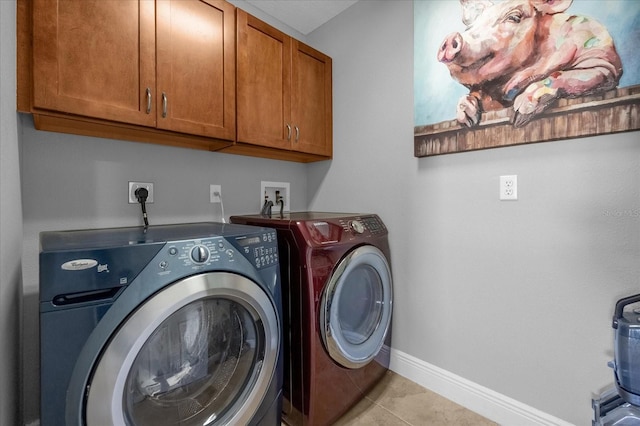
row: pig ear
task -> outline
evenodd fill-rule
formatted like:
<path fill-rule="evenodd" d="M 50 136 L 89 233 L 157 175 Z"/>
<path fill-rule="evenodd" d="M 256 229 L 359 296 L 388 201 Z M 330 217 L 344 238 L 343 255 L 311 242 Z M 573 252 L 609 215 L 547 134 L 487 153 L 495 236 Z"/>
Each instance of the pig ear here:
<path fill-rule="evenodd" d="M 482 13 L 485 9 L 493 4 L 493 2 L 489 0 L 460 0 L 462 8 L 462 21 L 466 26 L 470 26 Z"/>
<path fill-rule="evenodd" d="M 534 8 L 544 14 L 554 14 L 558 13 L 563 12 L 571 5 L 573 0 L 531 0 L 531 3 Z"/>

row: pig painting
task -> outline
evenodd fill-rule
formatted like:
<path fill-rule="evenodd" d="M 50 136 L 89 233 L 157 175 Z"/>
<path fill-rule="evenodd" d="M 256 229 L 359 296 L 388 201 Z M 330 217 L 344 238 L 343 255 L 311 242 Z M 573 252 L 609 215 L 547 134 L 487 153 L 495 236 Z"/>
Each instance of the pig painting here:
<path fill-rule="evenodd" d="M 447 67 L 452 78 L 469 89 L 469 93 L 461 97 L 457 105 L 456 118 L 463 125 L 473 127 L 479 123 L 482 112 L 513 107 L 512 123 L 518 127 L 523 126 L 551 105 L 556 99 L 582 96 L 616 88 L 622 74 L 622 63 L 609 33 L 604 26 L 592 18 L 565 13 L 573 0 L 508 0 L 494 3 L 488 0 L 460 0 L 463 9 L 462 20 L 467 27 L 465 31 L 449 34 L 441 44 L 436 59 Z"/>

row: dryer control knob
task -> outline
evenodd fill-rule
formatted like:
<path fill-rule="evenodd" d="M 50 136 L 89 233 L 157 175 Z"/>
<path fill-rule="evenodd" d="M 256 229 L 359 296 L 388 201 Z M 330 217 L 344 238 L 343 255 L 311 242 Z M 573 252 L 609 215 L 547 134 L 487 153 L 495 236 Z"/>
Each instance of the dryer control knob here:
<path fill-rule="evenodd" d="M 209 253 L 208 249 L 204 246 L 200 245 L 194 247 L 191 251 L 191 257 L 194 262 L 199 263 L 203 263 L 207 261 L 209 257 Z"/>
<path fill-rule="evenodd" d="M 364 225 L 359 221 L 358 220 L 354 220 L 349 222 L 349 225 L 353 232 L 360 234 L 364 233 L 365 229 Z"/>

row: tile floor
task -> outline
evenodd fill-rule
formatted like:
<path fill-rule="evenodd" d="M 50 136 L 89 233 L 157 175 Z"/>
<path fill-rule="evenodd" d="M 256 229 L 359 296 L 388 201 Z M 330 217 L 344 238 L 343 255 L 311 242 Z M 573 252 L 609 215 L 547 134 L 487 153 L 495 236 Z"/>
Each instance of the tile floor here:
<path fill-rule="evenodd" d="M 395 373 L 389 371 L 377 386 L 371 390 L 364 399 L 341 418 L 334 426 L 422 426 L 435 425 L 468 426 L 482 426 L 497 425 L 495 423 Z"/>

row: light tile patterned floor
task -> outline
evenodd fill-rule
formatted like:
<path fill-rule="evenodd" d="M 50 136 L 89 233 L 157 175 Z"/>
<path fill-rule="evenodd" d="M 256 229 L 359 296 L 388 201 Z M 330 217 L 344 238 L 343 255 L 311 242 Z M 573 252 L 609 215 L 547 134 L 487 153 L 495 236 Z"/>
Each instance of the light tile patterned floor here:
<path fill-rule="evenodd" d="M 377 386 L 369 392 L 366 397 L 339 420 L 335 426 L 423 426 L 429 425 L 474 426 L 488 426 L 497 424 L 435 393 L 430 391 L 395 373 L 389 371 Z"/>

